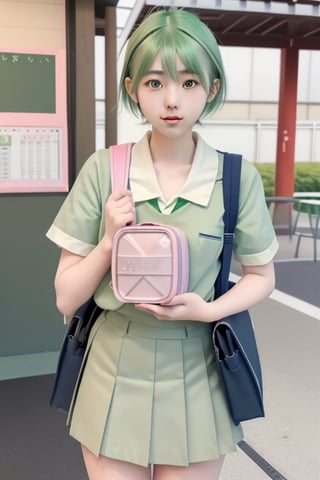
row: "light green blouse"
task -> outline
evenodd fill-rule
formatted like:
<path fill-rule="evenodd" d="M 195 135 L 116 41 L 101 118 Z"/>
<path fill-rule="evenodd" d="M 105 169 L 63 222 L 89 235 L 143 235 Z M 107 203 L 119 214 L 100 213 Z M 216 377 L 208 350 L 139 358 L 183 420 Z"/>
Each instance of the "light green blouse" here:
<path fill-rule="evenodd" d="M 167 206 L 162 199 L 162 212 L 155 209 L 148 201 L 152 198 L 159 198 L 161 206 L 161 193 L 152 164 L 147 135 L 133 147 L 130 174 L 130 185 L 136 205 L 136 223 L 145 222 L 163 223 L 178 227 L 186 233 L 189 243 L 190 269 L 188 290 L 196 292 L 207 300 L 212 299 L 214 283 L 219 270 L 218 258 L 221 251 L 223 239 L 223 211 L 222 176 L 223 156 L 203 141 L 200 136 L 195 135 L 197 145 L 193 164 L 186 182 L 177 196 L 189 201 L 179 209 L 172 211 L 177 198 L 170 199 Z M 111 184 L 109 162 L 109 151 L 105 149 L 94 153 L 83 166 L 70 192 L 47 233 L 47 237 L 61 247 L 79 255 L 85 256 L 92 250 L 102 237 L 104 230 L 104 205 L 111 191 Z M 243 160 L 241 178 L 238 220 L 235 233 L 234 256 L 243 265 L 262 265 L 271 261 L 277 251 L 278 245 L 265 200 L 261 179 L 257 171 L 250 162 Z M 111 283 L 111 273 L 109 270 L 96 290 L 95 300 L 103 309 L 117 309 L 122 305 L 114 296 Z"/>

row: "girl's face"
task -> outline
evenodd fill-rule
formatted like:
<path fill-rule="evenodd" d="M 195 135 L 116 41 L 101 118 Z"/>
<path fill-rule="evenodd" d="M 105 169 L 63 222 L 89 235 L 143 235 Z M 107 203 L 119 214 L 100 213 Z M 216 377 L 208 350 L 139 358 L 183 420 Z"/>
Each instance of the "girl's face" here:
<path fill-rule="evenodd" d="M 178 56 L 176 62 L 177 80 L 171 78 L 163 69 L 160 54 L 158 54 L 155 59 L 146 75 L 142 77 L 138 85 L 136 92 L 132 92 L 132 82 L 130 78 L 126 78 L 126 87 L 129 94 L 134 101 L 138 103 L 143 114 L 147 121 L 151 124 L 153 128 L 163 135 L 170 138 L 177 137 L 191 131 L 194 125 L 199 118 L 207 102 L 213 99 L 216 92 L 212 91 L 208 95 L 200 82 L 199 78 L 196 74 L 189 72 Z M 214 88 L 219 88 L 216 84 Z"/>

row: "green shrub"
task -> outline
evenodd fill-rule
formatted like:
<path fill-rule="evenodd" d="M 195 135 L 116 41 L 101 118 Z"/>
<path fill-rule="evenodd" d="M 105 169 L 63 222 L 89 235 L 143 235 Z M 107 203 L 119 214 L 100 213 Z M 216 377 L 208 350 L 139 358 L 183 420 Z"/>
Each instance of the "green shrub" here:
<path fill-rule="evenodd" d="M 320 192 L 320 162 L 295 162 L 295 175 L 294 192 Z M 271 163 L 254 163 L 261 176 L 264 187 L 265 195 L 267 196 L 271 196 L 275 195 L 275 164 Z"/>
<path fill-rule="evenodd" d="M 314 192 L 320 192 L 320 163 L 316 163 L 312 162 L 305 163 L 299 162 L 301 163 L 296 163 L 295 168 L 295 192 L 307 192 L 309 191 Z"/>

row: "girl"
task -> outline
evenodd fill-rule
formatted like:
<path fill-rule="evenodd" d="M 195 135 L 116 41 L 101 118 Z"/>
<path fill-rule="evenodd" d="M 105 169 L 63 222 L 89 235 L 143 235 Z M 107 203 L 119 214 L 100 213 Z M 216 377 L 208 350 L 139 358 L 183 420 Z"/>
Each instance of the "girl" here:
<path fill-rule="evenodd" d="M 110 193 L 109 150 L 98 151 L 88 159 L 47 235 L 62 248 L 55 283 L 58 309 L 69 316 L 94 293 L 96 301 L 104 310 L 92 330 L 82 375 L 74 396 L 68 419 L 71 435 L 81 443 L 84 459 L 90 480 L 208 480 L 218 479 L 225 454 L 234 451 L 242 435 L 241 426 L 235 426 L 229 415 L 217 371 L 211 336 L 213 322 L 235 312 L 247 309 L 266 298 L 274 287 L 273 257 L 277 249 L 277 243 L 266 206 L 260 178 L 252 164 L 243 161 L 238 222 L 236 227 L 234 255 L 242 265 L 243 275 L 237 286 L 213 302 L 213 286 L 218 272 L 223 233 L 223 204 L 221 182 L 223 155 L 204 142 L 192 129 L 199 119 L 220 107 L 225 97 L 226 80 L 218 46 L 212 33 L 195 15 L 183 10 L 168 9 L 156 12 L 147 17 L 133 34 L 128 44 L 120 86 L 123 105 L 150 122 L 151 130 L 133 147 L 130 172 L 130 188 Z M 189 293 L 178 295 L 167 305 L 121 304 L 114 296 L 111 283 L 110 263 L 113 237 L 117 230 L 129 222 L 150 222 L 170 224 L 183 229 L 188 237 L 190 253 Z"/>

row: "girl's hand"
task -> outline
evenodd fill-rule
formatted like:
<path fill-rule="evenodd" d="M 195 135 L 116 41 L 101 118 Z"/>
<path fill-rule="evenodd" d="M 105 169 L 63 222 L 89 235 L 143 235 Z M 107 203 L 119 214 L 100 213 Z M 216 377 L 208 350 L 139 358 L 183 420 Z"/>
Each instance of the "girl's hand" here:
<path fill-rule="evenodd" d="M 131 223 L 135 223 L 135 209 L 134 202 L 132 196 L 132 192 L 127 189 L 123 189 L 112 193 L 109 197 L 105 205 L 105 222 L 106 228 L 104 238 L 111 242 L 116 232 L 121 228 Z"/>
<path fill-rule="evenodd" d="M 209 323 L 215 320 L 210 317 L 210 310 L 209 304 L 202 299 L 197 293 L 185 293 L 175 296 L 170 303 L 161 305 L 153 304 L 136 304 L 135 307 L 150 313 L 160 320 L 191 320 Z"/>

